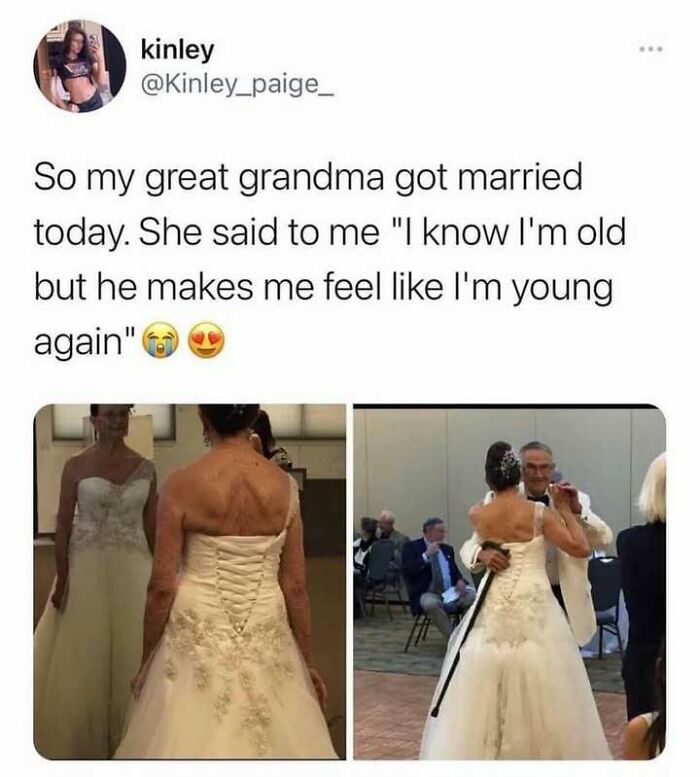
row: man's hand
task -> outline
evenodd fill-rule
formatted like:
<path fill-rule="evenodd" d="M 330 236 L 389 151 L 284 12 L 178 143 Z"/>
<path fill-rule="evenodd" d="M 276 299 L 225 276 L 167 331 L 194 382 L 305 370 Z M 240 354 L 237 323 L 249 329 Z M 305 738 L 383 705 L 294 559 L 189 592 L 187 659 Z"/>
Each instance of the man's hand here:
<path fill-rule="evenodd" d="M 466 582 L 462 579 L 457 580 L 455 587 L 460 594 L 460 595 L 464 595 L 467 591 L 467 587 Z"/>
<path fill-rule="evenodd" d="M 563 481 L 557 484 L 557 486 L 568 494 L 569 498 L 570 508 L 575 515 L 580 515 L 582 512 L 582 506 L 578 497 L 578 491 L 574 484 L 568 481 Z"/>
<path fill-rule="evenodd" d="M 503 571 L 509 567 L 510 562 L 507 556 L 499 550 L 493 548 L 481 549 L 477 556 L 477 560 L 493 572 L 498 572 Z"/>
<path fill-rule="evenodd" d="M 440 547 L 439 543 L 432 542 L 434 543 L 428 543 L 425 551 L 425 555 L 429 558 L 431 557 L 440 551 Z"/>

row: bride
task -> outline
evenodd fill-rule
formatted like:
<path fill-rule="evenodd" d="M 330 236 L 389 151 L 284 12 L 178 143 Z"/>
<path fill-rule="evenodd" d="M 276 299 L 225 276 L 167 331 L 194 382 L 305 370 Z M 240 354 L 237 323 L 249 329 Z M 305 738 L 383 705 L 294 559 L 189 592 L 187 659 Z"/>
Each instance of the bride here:
<path fill-rule="evenodd" d="M 295 481 L 252 448 L 249 431 L 258 414 L 259 405 L 200 405 L 200 414 L 211 451 L 169 479 L 159 500 L 156 549 L 146 606 L 142 668 L 132 684 L 136 698 L 123 741 L 115 754 L 120 758 L 335 758 L 322 710 L 326 691 L 313 660 L 300 511 Z"/>
<path fill-rule="evenodd" d="M 590 552 L 587 540 L 570 507 L 568 491 L 552 486 L 555 510 L 523 499 L 517 492 L 521 476 L 519 459 L 508 443 L 496 442 L 489 449 L 486 460 L 486 481 L 496 495 L 491 503 L 472 507 L 469 516 L 478 535 L 502 546 L 509 553 L 510 566 L 487 582 L 493 573 L 487 573 L 477 595 L 477 603 L 453 634 L 424 731 L 420 758 L 431 759 L 608 759 L 610 755 L 584 665 L 566 616 L 554 596 L 545 570 L 545 539 L 573 557 L 586 558 Z M 447 676 L 459 652 L 459 661 L 448 685 Z M 460 646 L 468 629 L 468 635 L 460 652 Z"/>
<path fill-rule="evenodd" d="M 56 580 L 34 636 L 34 735 L 37 751 L 46 758 L 103 759 L 111 757 L 119 741 L 130 694 L 129 681 L 138 667 L 143 613 L 155 528 L 156 482 L 154 464 L 126 446 L 130 405 L 90 405 L 90 411 L 98 442 L 68 460 L 62 474 L 55 540 Z"/>

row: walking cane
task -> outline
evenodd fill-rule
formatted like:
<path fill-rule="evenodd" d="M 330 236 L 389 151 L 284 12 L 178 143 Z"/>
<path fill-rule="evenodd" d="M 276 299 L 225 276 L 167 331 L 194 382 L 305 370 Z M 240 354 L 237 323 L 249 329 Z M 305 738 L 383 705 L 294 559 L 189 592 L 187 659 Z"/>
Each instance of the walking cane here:
<path fill-rule="evenodd" d="M 481 588 L 479 595 L 473 606 L 473 610 L 471 614 L 470 621 L 465 631 L 454 659 L 439 695 L 437 701 L 430 714 L 432 718 L 437 718 L 439 714 L 441 705 L 460 660 L 461 651 L 481 609 L 486 596 L 493 580 L 495 573 L 489 570 Z M 491 541 L 486 541 L 481 546 L 482 549 L 495 549 L 508 556 L 510 551 L 496 543 Z"/>

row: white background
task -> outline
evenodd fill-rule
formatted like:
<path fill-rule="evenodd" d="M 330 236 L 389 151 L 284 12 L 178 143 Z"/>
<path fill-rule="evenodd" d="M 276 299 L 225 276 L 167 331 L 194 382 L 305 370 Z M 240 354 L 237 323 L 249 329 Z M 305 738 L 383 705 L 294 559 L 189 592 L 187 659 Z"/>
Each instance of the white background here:
<path fill-rule="evenodd" d="M 31 609 L 32 417 L 47 402 L 127 401 L 152 402 L 242 401 L 283 402 L 653 403 L 666 415 L 670 456 L 669 673 L 669 741 L 667 753 L 648 768 L 669 774 L 694 753 L 697 674 L 695 549 L 697 436 L 697 150 L 698 29 L 691 2 L 543 2 L 235 2 L 61 3 L 36 0 L 16 5 L 6 23 L 3 65 L 3 183 L 5 378 L 5 556 L 1 566 L 4 608 L 2 736 L 4 761 L 23 773 L 88 773 L 94 766 L 42 762 L 31 745 Z M 550 252 L 453 250 L 401 251 L 397 245 L 360 251 L 136 250 L 109 255 L 102 251 L 33 249 L 30 226 L 35 217 L 137 219 L 146 212 L 231 221 L 251 213 L 387 222 L 391 215 L 412 213 L 463 219 L 511 217 L 523 211 L 561 218 L 629 215 L 627 249 Z M 359 276 L 375 265 L 434 273 L 460 268 L 483 274 L 610 275 L 615 279 L 616 303 L 608 309 L 558 303 L 514 310 L 507 305 L 239 305 L 33 304 L 33 268 L 49 271 L 104 269 L 137 278 L 159 269 L 183 275 L 202 267 L 218 274 L 315 273 L 328 266 Z M 376 166 L 491 166 L 567 165 L 584 160 L 585 190 L 579 194 L 467 195 L 431 193 L 404 203 L 388 195 L 270 195 L 245 203 L 231 193 L 204 198 L 188 194 L 161 201 L 100 195 L 38 195 L 32 184 L 33 165 L 44 157 L 66 166 L 264 166 L 337 164 Z M 121 39 L 129 62 L 126 83 L 112 106 L 84 117 L 59 112 L 37 93 L 31 67 L 34 47 L 48 28 L 61 20 L 88 16 L 109 27 Z M 138 88 L 144 72 L 200 67 L 139 62 L 140 37 L 216 42 L 212 74 L 295 73 L 318 77 L 338 94 L 336 99 L 229 101 L 218 98 L 146 98 Z M 121 359 L 83 359 L 64 364 L 33 356 L 33 333 L 44 328 L 141 327 L 163 317 L 181 329 L 181 350 L 170 360 L 151 360 L 133 342 Z M 211 317 L 226 330 L 226 350 L 212 362 L 192 358 L 182 337 L 192 323 Z M 552 772 L 558 764 L 444 766 L 443 772 Z M 316 774 L 352 770 L 379 774 L 381 763 L 288 765 L 284 770 Z M 101 766 L 125 772 L 190 773 L 191 765 Z M 662 54 L 639 53 L 640 45 L 662 45 Z M 231 765 L 202 764 L 201 771 L 231 770 Z M 589 764 L 572 764 L 571 773 L 591 773 Z M 406 774 L 429 768 L 420 764 L 404 764 Z M 258 764 L 244 767 L 262 772 L 281 767 Z M 600 772 L 635 768 L 617 764 L 599 768 Z"/>

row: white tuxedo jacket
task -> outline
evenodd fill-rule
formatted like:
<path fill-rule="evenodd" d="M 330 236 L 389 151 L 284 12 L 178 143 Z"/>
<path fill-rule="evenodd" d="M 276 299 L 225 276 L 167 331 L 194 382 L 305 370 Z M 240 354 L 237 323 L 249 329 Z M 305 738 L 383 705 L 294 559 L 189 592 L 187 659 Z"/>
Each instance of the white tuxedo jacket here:
<path fill-rule="evenodd" d="M 597 626 L 588 577 L 588 559 L 574 558 L 547 541 L 547 573 L 552 584 L 559 584 L 572 630 L 579 645 L 584 645 L 594 636 Z M 579 490 L 578 497 L 582 507 L 582 512 L 579 519 L 592 549 L 603 549 L 613 541 L 612 531 L 603 520 L 591 510 L 589 496 Z M 475 531 L 472 537 L 461 547 L 460 556 L 465 565 L 473 572 L 483 571 L 484 566 L 476 560 L 483 540 Z M 494 498 L 493 492 L 489 492 L 484 499 L 484 505 Z M 520 493 L 526 496 L 522 482 L 519 487 Z"/>

